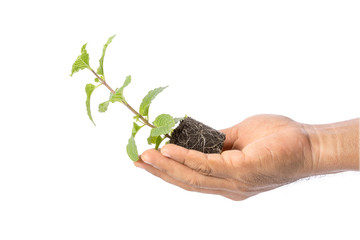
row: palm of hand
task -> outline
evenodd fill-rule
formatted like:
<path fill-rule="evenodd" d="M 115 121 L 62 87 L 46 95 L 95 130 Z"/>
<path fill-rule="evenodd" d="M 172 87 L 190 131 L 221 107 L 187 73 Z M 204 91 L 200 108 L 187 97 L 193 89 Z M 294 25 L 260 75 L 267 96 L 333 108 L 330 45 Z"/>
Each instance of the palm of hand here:
<path fill-rule="evenodd" d="M 233 165 L 242 170 L 238 172 L 236 179 L 242 182 L 252 189 L 254 194 L 275 188 L 282 185 L 289 183 L 309 175 L 312 167 L 312 161 L 311 144 L 303 125 L 283 116 L 269 115 L 258 115 L 247 119 L 241 123 L 225 131 L 228 137 L 224 150 L 223 155 L 227 155 L 226 151 L 233 150 L 241 150 L 244 156 L 240 163 L 230 159 Z"/>
<path fill-rule="evenodd" d="M 153 149 L 145 151 L 135 165 L 170 183 L 187 190 L 220 195 L 235 200 L 242 200 L 257 194 L 297 180 L 310 174 L 312 167 L 312 159 L 311 144 L 303 125 L 285 117 L 273 115 L 258 115 L 247 119 L 233 127 L 223 130 L 226 135 L 224 150 L 221 154 L 207 154 L 187 149 L 171 144 L 165 145 L 160 152 Z"/>

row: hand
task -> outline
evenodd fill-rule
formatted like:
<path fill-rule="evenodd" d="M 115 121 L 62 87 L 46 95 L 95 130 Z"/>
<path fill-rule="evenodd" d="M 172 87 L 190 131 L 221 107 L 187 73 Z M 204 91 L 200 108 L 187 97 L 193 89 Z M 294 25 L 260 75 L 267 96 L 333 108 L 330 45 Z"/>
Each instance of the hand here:
<path fill-rule="evenodd" d="M 220 195 L 235 200 L 242 200 L 262 192 L 270 190 L 308 176 L 315 175 L 315 171 L 319 166 L 319 153 L 313 151 L 320 148 L 312 146 L 312 139 L 309 135 L 310 127 L 282 116 L 272 115 L 258 115 L 247 119 L 233 127 L 223 130 L 226 136 L 223 152 L 219 154 L 204 154 L 198 151 L 190 150 L 171 144 L 166 145 L 159 151 L 152 149 L 145 151 L 135 165 L 168 182 L 187 190 Z"/>

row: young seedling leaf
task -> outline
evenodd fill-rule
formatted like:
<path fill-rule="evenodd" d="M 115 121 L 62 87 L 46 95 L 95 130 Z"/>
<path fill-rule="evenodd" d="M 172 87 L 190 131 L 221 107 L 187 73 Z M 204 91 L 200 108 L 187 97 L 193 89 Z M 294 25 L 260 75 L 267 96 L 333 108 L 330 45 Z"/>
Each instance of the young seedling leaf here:
<path fill-rule="evenodd" d="M 155 149 L 157 150 L 159 146 L 161 143 L 165 138 L 164 138 L 160 136 L 149 136 L 147 140 L 149 145 L 154 144 L 155 144 Z"/>
<path fill-rule="evenodd" d="M 93 91 L 95 90 L 96 86 L 92 84 L 87 84 L 85 88 L 85 91 L 87 95 L 86 104 L 87 113 L 90 119 L 93 123 L 95 126 L 95 124 L 92 117 L 91 113 L 90 102 L 90 98 Z"/>
<path fill-rule="evenodd" d="M 160 127 L 165 126 L 169 127 L 173 127 L 175 126 L 175 122 L 173 117 L 171 115 L 167 114 L 159 114 L 161 115 L 157 116 L 153 123 L 155 125 L 153 126 Z"/>
<path fill-rule="evenodd" d="M 112 41 L 113 39 L 116 35 L 114 35 L 110 37 L 104 45 L 103 50 L 102 56 L 101 57 L 99 61 L 99 66 L 97 70 L 97 74 L 105 76 L 104 75 L 104 73 L 103 64 L 106 50 L 108 46 Z"/>
<path fill-rule="evenodd" d="M 155 148 L 157 151 L 161 143 L 165 138 L 163 138 L 160 136 L 159 135 L 156 139 Z"/>
<path fill-rule="evenodd" d="M 71 75 L 69 76 L 71 76 L 75 73 L 86 68 L 90 69 L 89 60 L 89 56 L 86 50 L 86 47 L 87 43 L 83 45 L 81 51 L 81 55 L 78 56 L 76 60 L 72 66 Z"/>
<path fill-rule="evenodd" d="M 123 91 L 125 87 L 129 85 L 131 82 L 131 75 L 130 75 L 128 76 L 127 76 L 123 84 L 120 89 L 121 94 L 123 95 Z"/>
<path fill-rule="evenodd" d="M 157 137 L 149 136 L 147 139 L 147 141 L 149 145 L 154 144 L 156 143 Z"/>
<path fill-rule="evenodd" d="M 132 135 L 134 138 L 137 133 L 144 125 L 140 126 L 134 122 L 133 121 Z"/>
<path fill-rule="evenodd" d="M 155 137 L 170 133 L 172 129 L 173 128 L 164 126 L 162 127 L 152 128 L 150 134 L 150 136 Z"/>
<path fill-rule="evenodd" d="M 139 121 L 140 117 L 141 116 L 137 115 L 132 118 L 136 121 Z"/>
<path fill-rule="evenodd" d="M 138 160 L 138 153 L 136 144 L 133 136 L 131 136 L 128 141 L 127 148 L 126 146 L 128 156 L 129 156 L 131 160 L 135 162 L 136 161 Z"/>
<path fill-rule="evenodd" d="M 139 112 L 142 116 L 147 117 L 148 117 L 149 113 L 149 108 L 152 101 L 156 96 L 166 88 L 168 87 L 166 86 L 167 87 L 162 87 L 156 88 L 148 92 L 148 93 L 143 99 L 140 105 Z"/>
<path fill-rule="evenodd" d="M 153 137 L 162 135 L 167 134 L 171 132 L 173 127 L 175 126 L 175 122 L 173 117 L 168 114 L 162 114 L 158 116 L 153 123 L 156 128 L 151 129 L 151 135 L 149 136 L 153 136 Z"/>
<path fill-rule="evenodd" d="M 108 108 L 110 102 L 109 101 L 105 101 L 107 102 L 104 102 L 100 104 L 99 103 L 98 111 L 101 112 L 106 112 Z"/>
<path fill-rule="evenodd" d="M 131 80 L 131 76 L 129 76 L 131 75 L 127 76 L 122 86 L 121 87 L 116 89 L 115 94 L 111 94 L 109 101 L 113 103 L 118 101 L 119 102 L 123 102 L 125 99 L 123 93 L 124 88 L 130 84 Z"/>
<path fill-rule="evenodd" d="M 186 118 L 184 117 L 180 117 L 182 118 L 174 118 L 174 121 L 176 125 L 179 121 L 180 121 Z"/>

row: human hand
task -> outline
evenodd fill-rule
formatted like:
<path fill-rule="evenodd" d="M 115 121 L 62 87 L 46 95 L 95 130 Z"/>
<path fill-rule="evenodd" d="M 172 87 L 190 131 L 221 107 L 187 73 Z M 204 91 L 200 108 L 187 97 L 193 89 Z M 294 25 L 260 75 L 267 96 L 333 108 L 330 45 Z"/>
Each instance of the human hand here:
<path fill-rule="evenodd" d="M 152 149 L 145 151 L 135 165 L 170 183 L 187 190 L 220 195 L 235 200 L 242 200 L 262 192 L 270 190 L 308 176 L 319 174 L 323 168 L 320 162 L 318 146 L 312 146 L 319 141 L 311 135 L 315 132 L 311 127 L 282 116 L 272 115 L 258 115 L 249 118 L 231 128 L 223 130 L 226 136 L 223 152 L 219 154 L 204 154 L 198 151 L 190 150 L 171 144 L 166 145 L 159 151 Z"/>

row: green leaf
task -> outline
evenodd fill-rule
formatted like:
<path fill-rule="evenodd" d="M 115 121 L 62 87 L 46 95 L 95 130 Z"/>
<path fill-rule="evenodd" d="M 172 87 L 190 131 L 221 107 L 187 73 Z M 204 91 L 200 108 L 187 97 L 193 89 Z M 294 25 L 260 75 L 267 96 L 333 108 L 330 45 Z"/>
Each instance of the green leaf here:
<path fill-rule="evenodd" d="M 127 76 L 122 86 L 121 87 L 116 89 L 115 94 L 112 94 L 110 97 L 109 101 L 113 103 L 118 101 L 119 102 L 123 102 L 125 99 L 123 93 L 124 88 L 130 84 L 131 80 L 131 76 L 129 76 L 131 75 Z"/>
<path fill-rule="evenodd" d="M 163 138 L 160 136 L 158 136 L 156 140 L 155 150 L 156 149 L 157 151 L 161 143 L 165 138 Z"/>
<path fill-rule="evenodd" d="M 151 131 L 150 136 L 154 136 L 153 137 L 162 135 L 167 134 L 171 132 L 173 127 L 175 126 L 175 122 L 173 117 L 168 114 L 162 114 L 158 116 L 153 123 L 156 128 L 152 128 Z"/>
<path fill-rule="evenodd" d="M 172 131 L 172 127 L 168 127 L 164 126 L 162 127 L 152 128 L 151 131 L 150 136 L 156 137 L 162 135 L 170 133 Z"/>
<path fill-rule="evenodd" d="M 87 95 L 86 104 L 87 113 L 90 119 L 93 123 L 95 126 L 95 124 L 92 117 L 91 113 L 90 104 L 90 98 L 93 91 L 95 90 L 96 86 L 92 84 L 87 84 L 85 87 L 85 91 Z"/>
<path fill-rule="evenodd" d="M 133 117 L 134 120 L 139 121 L 140 116 L 138 115 L 137 115 Z"/>
<path fill-rule="evenodd" d="M 99 103 L 98 111 L 101 112 L 106 112 L 108 108 L 109 104 L 109 101 L 105 101 L 107 102 L 104 102 L 100 104 Z"/>
<path fill-rule="evenodd" d="M 154 144 L 155 144 L 155 149 L 157 150 L 159 146 L 161 143 L 165 138 L 164 138 L 160 136 L 149 136 L 147 140 L 149 145 Z"/>
<path fill-rule="evenodd" d="M 149 113 L 149 108 L 152 101 L 156 96 L 166 88 L 167 88 L 167 86 L 165 87 L 160 87 L 152 90 L 148 92 L 148 93 L 143 99 L 140 105 L 139 113 L 143 116 L 146 117 L 148 117 Z"/>
<path fill-rule="evenodd" d="M 136 144 L 133 136 L 131 136 L 126 147 L 127 153 L 131 160 L 135 162 L 136 161 L 137 161 L 139 157 L 138 158 L 138 153 Z"/>
<path fill-rule="evenodd" d="M 144 125 L 140 126 L 134 122 L 133 121 L 132 135 L 134 138 L 137 133 Z"/>
<path fill-rule="evenodd" d="M 174 121 L 176 125 L 179 121 L 180 121 L 186 118 L 184 117 L 180 117 L 182 118 L 174 118 Z"/>
<path fill-rule="evenodd" d="M 127 76 L 126 79 L 121 88 L 117 88 L 115 91 L 115 94 L 110 93 L 110 95 L 109 100 L 104 102 L 100 104 L 99 105 L 99 112 L 103 112 L 107 111 L 110 102 L 112 102 L 113 103 L 118 101 L 119 102 L 123 102 L 125 99 L 123 95 L 123 91 L 126 86 L 130 84 L 131 80 L 131 76 Z"/>
<path fill-rule="evenodd" d="M 81 55 L 78 56 L 76 60 L 72 66 L 71 75 L 69 76 L 71 76 L 75 73 L 86 68 L 90 69 L 89 60 L 89 56 L 86 50 L 86 47 L 87 43 L 83 45 L 81 51 Z"/>
<path fill-rule="evenodd" d="M 149 145 L 154 144 L 155 144 L 158 137 L 156 136 L 157 137 L 149 136 L 147 139 L 147 141 Z"/>
<path fill-rule="evenodd" d="M 104 75 L 104 73 L 103 64 L 106 50 L 108 46 L 112 41 L 113 39 L 116 35 L 114 35 L 110 37 L 104 45 L 103 50 L 102 56 L 101 57 L 99 61 L 99 65 L 100 64 L 97 70 L 97 74 L 105 76 Z"/>
<path fill-rule="evenodd" d="M 175 126 L 175 122 L 173 117 L 171 115 L 167 114 L 162 114 L 158 116 L 157 116 L 153 123 L 155 125 L 153 126 L 160 127 L 165 126 L 169 127 L 173 127 Z"/>

